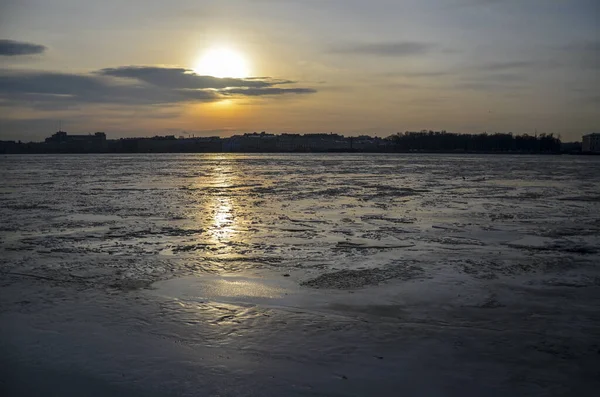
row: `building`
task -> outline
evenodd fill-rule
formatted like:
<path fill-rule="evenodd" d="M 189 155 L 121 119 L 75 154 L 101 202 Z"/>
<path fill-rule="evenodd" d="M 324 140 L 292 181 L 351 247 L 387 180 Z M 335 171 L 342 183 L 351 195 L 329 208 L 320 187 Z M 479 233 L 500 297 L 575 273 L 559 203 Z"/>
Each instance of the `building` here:
<path fill-rule="evenodd" d="M 304 134 L 303 136 L 302 149 L 312 152 L 344 151 L 349 150 L 350 148 L 350 141 L 341 135 L 332 133 L 314 133 L 312 134 Z"/>
<path fill-rule="evenodd" d="M 584 135 L 582 139 L 582 153 L 600 153 L 600 133 L 591 133 L 593 134 Z"/>
<path fill-rule="evenodd" d="M 218 137 L 205 137 L 183 138 L 177 139 L 174 147 L 174 151 L 181 152 L 191 152 L 195 153 L 210 152 L 221 152 L 223 149 L 223 141 Z"/>
<path fill-rule="evenodd" d="M 14 141 L 4 141 L 0 140 L 0 154 L 5 154 L 18 152 L 19 146 L 21 146 L 20 142 L 18 143 Z"/>
<path fill-rule="evenodd" d="M 296 134 L 285 133 L 278 136 L 276 142 L 276 150 L 279 152 L 291 152 L 300 150 L 301 134 Z"/>
<path fill-rule="evenodd" d="M 58 131 L 50 137 L 45 139 L 45 143 L 60 143 L 73 142 L 96 143 L 102 143 L 106 141 L 106 134 L 102 132 L 96 132 L 95 134 L 81 135 L 69 135 L 63 131 Z"/>
<path fill-rule="evenodd" d="M 79 135 L 70 135 L 63 131 L 58 131 L 50 137 L 46 138 L 43 151 L 61 153 L 95 153 L 107 151 L 108 143 L 105 132 L 96 132 L 95 134 Z"/>
<path fill-rule="evenodd" d="M 352 151 L 371 152 L 380 152 L 385 151 L 386 147 L 390 145 L 390 141 L 383 139 L 379 137 L 373 137 L 365 135 L 354 137 L 349 138 Z"/>
<path fill-rule="evenodd" d="M 277 143 L 278 137 L 273 134 L 269 134 L 264 131 L 260 133 L 255 132 L 253 133 L 246 133 L 242 135 L 235 135 L 225 140 L 223 146 L 223 150 L 229 152 L 275 152 L 277 149 Z"/>

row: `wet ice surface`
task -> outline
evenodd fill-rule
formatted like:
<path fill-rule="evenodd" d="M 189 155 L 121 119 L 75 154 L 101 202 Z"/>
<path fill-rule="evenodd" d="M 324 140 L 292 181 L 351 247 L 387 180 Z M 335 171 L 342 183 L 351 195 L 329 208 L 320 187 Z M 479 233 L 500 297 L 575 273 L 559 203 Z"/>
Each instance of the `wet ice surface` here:
<path fill-rule="evenodd" d="M 138 391 L 160 395 L 283 395 L 386 395 L 400 387 L 407 395 L 505 395 L 509 393 L 549 395 L 586 394 L 599 385 L 600 325 L 595 309 L 600 302 L 600 159 L 582 157 L 506 156 L 328 155 L 207 155 L 7 156 L 0 158 L 0 263 L 2 274 L 1 302 L 3 330 L 3 351 L 27 373 L 46 373 L 52 361 L 48 387 L 59 387 L 53 379 L 70 378 L 75 366 L 83 385 L 96 382 L 102 395 Z"/>

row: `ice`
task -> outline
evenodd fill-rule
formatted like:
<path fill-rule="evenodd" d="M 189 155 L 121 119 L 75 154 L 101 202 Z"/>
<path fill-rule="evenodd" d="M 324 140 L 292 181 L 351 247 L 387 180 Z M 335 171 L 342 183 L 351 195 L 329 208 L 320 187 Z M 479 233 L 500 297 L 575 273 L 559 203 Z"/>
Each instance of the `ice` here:
<path fill-rule="evenodd" d="M 203 395 L 239 395 L 240 389 L 256 395 L 396 395 L 399 389 L 406 395 L 584 395 L 598 385 L 597 307 L 600 303 L 600 160 L 594 157 L 554 156 L 507 156 L 311 154 L 256 154 L 180 155 L 138 155 L 0 156 L 0 324 L 3 373 L 12 373 L 13 386 L 36 388 L 25 379 L 39 379 L 39 386 L 60 389 L 63 379 L 78 379 L 66 393 L 80 394 L 90 384 L 113 395 Z"/>
<path fill-rule="evenodd" d="M 29 270 L 42 271 L 51 264 L 54 271 L 104 266 L 107 257 L 133 259 L 138 263 L 127 274 L 145 279 L 154 266 L 171 269 L 159 277 L 208 271 L 218 272 L 259 268 L 301 268 L 317 261 L 324 270 L 354 269 L 361 266 L 379 268 L 400 257 L 422 261 L 425 267 L 441 259 L 494 257 L 500 251 L 505 259 L 515 262 L 532 262 L 531 255 L 563 255 L 565 262 L 584 255 L 594 262 L 600 227 L 598 216 L 598 160 L 591 158 L 517 156 L 367 155 L 219 155 L 4 156 L 2 160 L 3 193 L 0 197 L 1 248 L 9 264 L 21 263 Z"/>

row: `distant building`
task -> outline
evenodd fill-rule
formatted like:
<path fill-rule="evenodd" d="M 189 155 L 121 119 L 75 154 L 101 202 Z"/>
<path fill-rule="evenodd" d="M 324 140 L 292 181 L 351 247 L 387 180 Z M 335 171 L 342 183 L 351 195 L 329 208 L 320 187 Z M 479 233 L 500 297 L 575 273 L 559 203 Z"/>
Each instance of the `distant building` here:
<path fill-rule="evenodd" d="M 365 135 L 350 138 L 351 149 L 356 151 L 373 152 L 381 151 L 385 151 L 386 147 L 390 144 L 390 141 L 377 137 L 372 137 Z"/>
<path fill-rule="evenodd" d="M 600 133 L 594 133 L 583 136 L 582 143 L 582 152 L 587 153 L 600 153 Z"/>
<path fill-rule="evenodd" d="M 278 136 L 264 132 L 258 133 L 257 132 L 251 133 L 246 133 L 242 135 L 235 135 L 225 140 L 223 147 L 224 151 L 237 152 L 275 152 L 277 146 Z"/>
<path fill-rule="evenodd" d="M 299 143 L 301 140 L 300 134 L 293 134 L 285 133 L 280 135 L 279 135 L 276 141 L 276 150 L 282 152 L 291 152 L 299 149 Z"/>
<path fill-rule="evenodd" d="M 181 152 L 193 152 L 197 153 L 202 152 L 221 152 L 223 149 L 223 141 L 218 137 L 200 137 L 177 139 L 174 147 L 174 151 Z"/>
<path fill-rule="evenodd" d="M 81 135 L 68 135 L 67 132 L 62 131 L 58 131 L 50 137 L 45 139 L 45 143 L 58 143 L 75 142 L 98 143 L 102 143 L 106 141 L 106 134 L 103 132 L 96 132 L 95 134 Z"/>
<path fill-rule="evenodd" d="M 313 133 L 311 134 L 304 134 L 302 148 L 308 151 L 315 152 L 337 151 L 350 150 L 350 141 L 341 135 L 332 133 Z"/>
<path fill-rule="evenodd" d="M 18 143 L 14 141 L 4 141 L 0 140 L 0 154 L 4 154 L 17 152 L 20 145 L 20 140 L 19 143 Z"/>
<path fill-rule="evenodd" d="M 50 137 L 46 138 L 44 144 L 41 144 L 46 147 L 39 150 L 42 151 L 61 153 L 94 153 L 107 151 L 108 146 L 108 142 L 106 138 L 106 134 L 102 132 L 97 132 L 93 134 L 81 135 L 70 135 L 63 131 L 58 131 Z M 38 150 L 34 148 L 33 151 Z"/>
<path fill-rule="evenodd" d="M 566 153 L 574 153 L 574 154 L 583 152 L 582 151 L 582 143 L 580 142 L 561 142 L 561 152 Z"/>

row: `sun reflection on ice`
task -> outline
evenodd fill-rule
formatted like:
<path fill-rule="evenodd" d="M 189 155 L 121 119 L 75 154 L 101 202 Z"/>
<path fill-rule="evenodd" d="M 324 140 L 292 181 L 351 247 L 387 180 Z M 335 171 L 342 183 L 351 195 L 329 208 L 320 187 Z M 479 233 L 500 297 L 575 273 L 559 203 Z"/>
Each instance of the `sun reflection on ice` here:
<path fill-rule="evenodd" d="M 217 242 L 221 242 L 230 240 L 235 232 L 235 216 L 233 212 L 232 197 L 224 196 L 226 197 L 215 197 L 214 204 L 213 222 L 209 230 L 210 237 Z"/>
<path fill-rule="evenodd" d="M 234 237 L 237 233 L 237 225 L 235 209 L 236 205 L 234 195 L 231 194 L 230 188 L 235 184 L 237 177 L 233 166 L 228 162 L 226 156 L 217 156 L 213 159 L 216 163 L 212 173 L 212 177 L 209 183 L 211 187 L 214 191 L 208 203 L 208 213 L 211 214 L 207 226 L 207 235 L 212 244 L 231 246 L 234 241 Z M 230 249 L 225 250 L 230 252 Z"/>
<path fill-rule="evenodd" d="M 252 250 L 254 236 L 250 226 L 254 208 L 249 204 L 247 184 L 244 166 L 235 156 L 227 154 L 214 154 L 212 155 L 203 155 L 201 159 L 205 171 L 198 175 L 193 186 L 192 192 L 195 203 L 194 208 L 194 219 L 198 228 L 202 229 L 202 233 L 195 237 L 195 247 L 202 247 L 193 251 L 199 256 L 207 260 L 206 267 L 210 263 L 214 264 L 216 268 L 236 266 L 238 260 L 243 261 Z"/>

